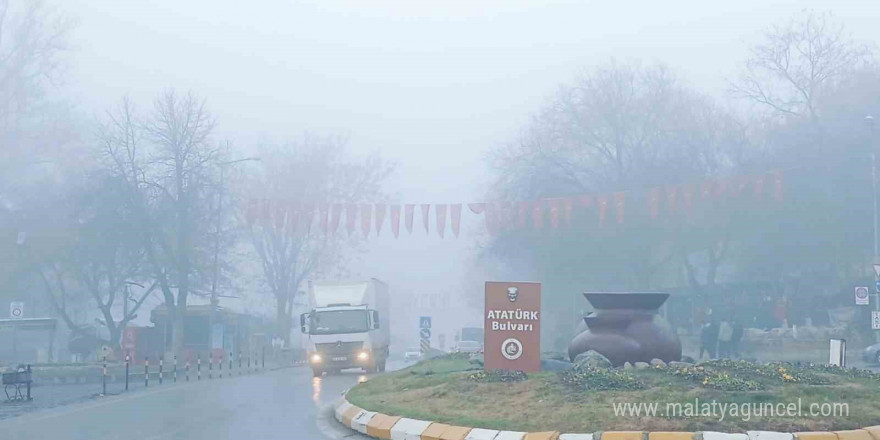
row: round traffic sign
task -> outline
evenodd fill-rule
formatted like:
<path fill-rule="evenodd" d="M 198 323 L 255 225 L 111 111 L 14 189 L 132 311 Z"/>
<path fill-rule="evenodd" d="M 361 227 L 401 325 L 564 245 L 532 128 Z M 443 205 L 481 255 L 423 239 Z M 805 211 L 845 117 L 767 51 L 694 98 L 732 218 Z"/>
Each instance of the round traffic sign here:
<path fill-rule="evenodd" d="M 22 314 L 22 310 L 19 308 L 13 308 L 12 311 L 12 316 L 16 318 L 19 317 L 21 317 Z"/>
<path fill-rule="evenodd" d="M 868 298 L 869 293 L 869 289 L 866 287 L 861 286 L 855 288 L 855 294 L 857 298 L 861 299 Z"/>

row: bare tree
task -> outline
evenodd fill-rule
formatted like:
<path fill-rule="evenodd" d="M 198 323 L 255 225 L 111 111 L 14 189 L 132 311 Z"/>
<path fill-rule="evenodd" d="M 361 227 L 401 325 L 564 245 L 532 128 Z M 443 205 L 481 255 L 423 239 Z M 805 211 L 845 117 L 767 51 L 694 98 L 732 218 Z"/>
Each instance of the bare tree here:
<path fill-rule="evenodd" d="M 829 13 L 818 13 L 807 11 L 783 25 L 774 25 L 765 31 L 763 42 L 753 46 L 740 79 L 732 85 L 732 92 L 736 95 L 768 108 L 774 114 L 785 117 L 806 117 L 816 122 L 819 118 L 820 101 L 842 80 L 863 66 L 870 58 L 871 52 L 868 46 L 856 43 L 844 30 L 844 26 Z"/>
<path fill-rule="evenodd" d="M 347 238 L 342 234 L 325 234 L 320 225 L 312 225 L 320 211 L 327 213 L 328 203 L 352 203 L 377 200 L 381 195 L 381 185 L 393 168 L 376 155 L 359 160 L 348 157 L 345 146 L 345 140 L 338 137 L 305 136 L 301 141 L 277 147 L 267 147 L 261 153 L 261 172 L 248 189 L 250 200 L 263 198 L 272 202 L 270 216 L 246 221 L 248 235 L 261 264 L 265 281 L 273 295 L 276 303 L 276 316 L 279 335 L 289 344 L 292 308 L 295 296 L 305 280 L 338 265 L 344 249 L 355 242 L 355 238 Z"/>

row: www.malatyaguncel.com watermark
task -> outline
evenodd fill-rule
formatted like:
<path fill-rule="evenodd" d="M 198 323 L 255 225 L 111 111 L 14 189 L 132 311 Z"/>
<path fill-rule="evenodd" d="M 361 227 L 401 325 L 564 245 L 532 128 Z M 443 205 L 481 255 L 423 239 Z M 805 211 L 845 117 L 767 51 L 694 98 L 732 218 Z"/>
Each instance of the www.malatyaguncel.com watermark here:
<path fill-rule="evenodd" d="M 727 419 L 737 418 L 746 422 L 752 418 L 773 417 L 808 418 L 815 417 L 849 417 L 849 403 L 835 402 L 803 402 L 800 398 L 795 402 L 721 402 L 714 400 L 703 401 L 697 398 L 692 401 L 682 402 L 621 402 L 612 404 L 615 416 L 622 417 L 698 418 L 710 418 L 720 421 Z"/>

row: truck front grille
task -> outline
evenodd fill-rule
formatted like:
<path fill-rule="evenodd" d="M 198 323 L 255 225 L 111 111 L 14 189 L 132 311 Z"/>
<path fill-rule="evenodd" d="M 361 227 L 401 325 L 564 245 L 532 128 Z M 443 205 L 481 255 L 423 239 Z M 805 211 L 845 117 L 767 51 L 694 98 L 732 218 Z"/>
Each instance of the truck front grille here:
<path fill-rule="evenodd" d="M 355 342 L 322 343 L 316 344 L 317 351 L 326 354 L 324 355 L 330 357 L 337 356 L 350 356 L 363 348 L 363 341 L 357 341 Z"/>

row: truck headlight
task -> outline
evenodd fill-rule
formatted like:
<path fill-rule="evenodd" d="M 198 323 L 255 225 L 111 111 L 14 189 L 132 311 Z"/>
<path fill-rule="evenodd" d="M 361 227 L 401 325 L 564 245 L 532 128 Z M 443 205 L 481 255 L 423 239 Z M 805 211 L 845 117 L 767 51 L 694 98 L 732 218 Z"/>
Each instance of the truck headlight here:
<path fill-rule="evenodd" d="M 318 363 L 322 362 L 322 358 L 320 354 L 316 353 L 310 357 L 310 361 L 313 363 Z"/>
<path fill-rule="evenodd" d="M 361 360 L 367 360 L 369 357 L 369 353 L 365 351 L 361 351 L 357 356 L 358 359 Z"/>

